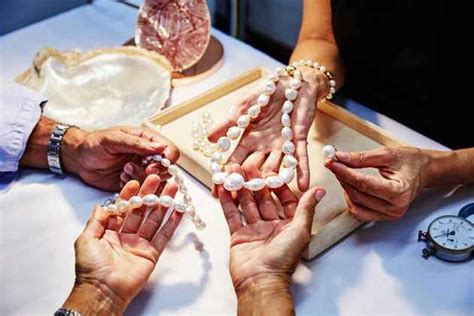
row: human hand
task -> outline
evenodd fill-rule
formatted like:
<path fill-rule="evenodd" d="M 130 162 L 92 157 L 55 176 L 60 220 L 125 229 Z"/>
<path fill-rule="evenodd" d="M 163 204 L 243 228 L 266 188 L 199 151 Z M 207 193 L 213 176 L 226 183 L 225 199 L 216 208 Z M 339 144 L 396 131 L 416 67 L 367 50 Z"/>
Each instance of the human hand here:
<path fill-rule="evenodd" d="M 384 148 L 371 151 L 355 153 L 336 152 L 337 161 L 327 161 L 326 167 L 333 172 L 341 184 L 345 191 L 351 214 L 360 221 L 369 221 L 392 220 L 403 217 L 412 201 L 418 196 L 427 183 L 430 165 L 430 156 L 425 151 L 412 147 L 402 147 L 398 148 Z M 382 178 L 363 174 L 354 170 L 358 168 L 377 168 Z"/>
<path fill-rule="evenodd" d="M 122 314 L 132 299 L 136 296 L 146 283 L 155 267 L 161 254 L 172 237 L 182 217 L 182 213 L 174 211 L 168 221 L 159 229 L 168 208 L 158 206 L 149 210 L 149 215 L 145 218 L 146 206 L 131 211 L 125 219 L 121 216 L 109 213 L 99 206 L 94 211 L 81 235 L 77 239 L 75 244 L 76 262 L 76 279 L 73 289 L 64 306 L 78 311 L 85 315 L 92 311 L 95 314 Z M 138 181 L 130 181 L 125 185 L 120 194 L 120 199 L 129 199 L 135 195 L 143 196 L 149 194 L 154 194 L 160 185 L 160 178 L 156 175 L 149 175 L 140 188 Z M 168 182 L 163 191 L 164 195 L 174 196 L 177 190 L 176 184 Z"/>
<path fill-rule="evenodd" d="M 279 80 L 275 93 L 271 97 L 269 105 L 263 107 L 260 116 L 253 120 L 242 136 L 236 149 L 229 158 L 229 162 L 240 164 L 251 154 L 257 152 L 265 154 L 267 158 L 261 170 L 265 178 L 271 172 L 278 172 L 282 158 L 282 146 L 284 142 L 281 132 L 282 127 L 281 118 L 282 105 L 285 100 L 284 92 L 289 86 L 289 78 L 285 77 Z M 316 112 L 317 100 L 326 93 L 327 87 L 326 77 L 314 69 L 307 67 L 302 67 L 303 79 L 297 98 L 294 102 L 294 109 L 291 115 L 292 122 L 293 140 L 296 148 L 295 155 L 299 162 L 297 169 L 298 186 L 301 191 L 307 191 L 310 179 L 307 149 L 307 138 L 310 126 L 313 122 Z M 246 114 L 249 107 L 256 103 L 257 98 L 264 89 L 260 88 L 239 102 L 233 114 L 210 131 L 209 140 L 215 143 L 220 137 L 225 135 L 228 128 L 237 125 L 237 120 L 241 115 Z"/>
<path fill-rule="evenodd" d="M 320 188 L 313 188 L 305 193 L 299 201 L 286 185 L 274 191 L 284 209 L 283 219 L 277 212 L 277 207 L 269 190 L 265 188 L 260 191 L 252 192 L 245 189 L 239 190 L 236 204 L 231 193 L 225 190 L 222 186 L 218 186 L 217 191 L 231 235 L 230 271 L 235 290 L 239 300 L 239 314 L 251 314 L 257 308 L 262 308 L 271 315 L 271 310 L 282 312 L 282 308 L 290 313 L 293 305 L 289 288 L 291 281 L 291 277 L 299 261 L 303 251 L 310 241 L 315 206 L 323 198 L 325 191 Z M 249 178 L 259 177 L 259 171 L 255 165 L 250 164 L 245 167 L 244 171 Z M 271 304 L 265 305 L 265 300 L 272 300 Z M 261 301 L 255 301 L 255 297 L 261 298 Z M 242 214 L 238 209 L 239 204 L 242 210 Z M 240 171 L 234 168 L 234 172 Z"/>
<path fill-rule="evenodd" d="M 179 157 L 179 150 L 158 133 L 146 128 L 116 127 L 88 133 L 76 128 L 70 128 L 65 135 L 62 150 L 62 158 L 66 170 L 77 174 L 84 182 L 101 189 L 115 191 L 122 187 L 126 182 L 133 179 L 143 182 L 147 174 L 158 174 L 165 181 L 169 176 L 166 169 L 156 162 L 144 168 L 140 163 L 144 156 L 160 153 L 174 163 Z"/>

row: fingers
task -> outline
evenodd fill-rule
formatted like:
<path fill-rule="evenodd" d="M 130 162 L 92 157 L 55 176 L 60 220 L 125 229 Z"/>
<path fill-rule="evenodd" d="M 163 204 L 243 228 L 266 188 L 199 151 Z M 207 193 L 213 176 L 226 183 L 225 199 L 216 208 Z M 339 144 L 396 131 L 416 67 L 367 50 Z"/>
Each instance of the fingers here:
<path fill-rule="evenodd" d="M 140 185 L 137 181 L 133 180 L 132 181 L 126 182 L 124 186 L 119 194 L 119 199 L 125 200 L 129 200 L 130 198 L 138 193 L 140 186 Z M 107 225 L 107 229 L 113 230 L 115 231 L 119 231 L 123 224 L 124 218 L 124 216 L 110 216 Z"/>
<path fill-rule="evenodd" d="M 226 220 L 229 227 L 230 233 L 231 235 L 243 226 L 242 220 L 239 212 L 233 200 L 231 192 L 225 190 L 221 184 L 217 188 L 217 192 L 220 202 Z"/>
<path fill-rule="evenodd" d="M 163 252 L 170 239 L 171 239 L 178 226 L 181 221 L 183 214 L 175 211 L 173 211 L 171 215 L 167 221 L 153 239 L 152 244 L 158 252 L 160 254 Z"/>
<path fill-rule="evenodd" d="M 246 189 L 242 189 L 237 192 L 237 194 L 238 200 L 244 217 L 245 217 L 246 221 L 248 224 L 252 224 L 256 222 L 261 219 L 256 201 L 255 200 L 252 193 L 248 190 Z"/>
<path fill-rule="evenodd" d="M 230 127 L 235 126 L 237 125 L 236 118 L 229 118 L 222 122 L 221 122 L 209 131 L 208 140 L 212 142 L 217 142 L 220 137 L 225 136 L 227 131 Z"/>
<path fill-rule="evenodd" d="M 276 150 L 273 150 L 262 166 L 261 169 L 263 175 L 265 176 L 270 173 L 278 173 L 282 159 L 282 153 L 280 149 Z"/>
<path fill-rule="evenodd" d="M 298 161 L 297 172 L 297 181 L 298 187 L 301 192 L 305 192 L 309 188 L 310 180 L 309 161 L 308 158 L 307 143 L 305 138 L 304 140 L 300 140 L 296 141 L 296 146 L 295 157 Z"/>
<path fill-rule="evenodd" d="M 82 233 L 81 234 L 80 238 L 90 239 L 102 237 L 105 231 L 107 226 L 107 221 L 110 214 L 100 206 L 96 206 L 93 211 Z"/>
<path fill-rule="evenodd" d="M 387 166 L 390 162 L 393 156 L 393 152 L 388 148 L 381 148 L 376 150 L 361 152 L 336 152 L 336 157 L 338 161 L 352 168 L 382 167 Z"/>
<path fill-rule="evenodd" d="M 111 133 L 105 136 L 103 140 L 104 145 L 114 154 L 127 154 L 148 155 L 162 152 L 166 148 L 166 144 L 159 143 L 155 142 L 151 142 L 143 138 L 123 132 L 119 132 L 115 133 Z"/>
<path fill-rule="evenodd" d="M 151 241 L 160 227 L 168 209 L 168 208 L 164 207 L 161 205 L 152 211 L 150 213 L 143 223 L 141 229 L 140 227 L 139 235 L 145 239 Z M 162 194 L 174 197 L 177 191 L 178 187 L 175 182 L 169 182 L 164 188 Z"/>
<path fill-rule="evenodd" d="M 314 187 L 304 193 L 300 200 L 294 215 L 294 222 L 302 227 L 304 227 L 305 231 L 311 233 L 311 229 L 313 221 L 315 209 L 316 205 L 322 200 L 326 193 L 324 189 L 318 187 Z"/>
<path fill-rule="evenodd" d="M 145 170 L 142 166 L 135 162 L 129 162 L 124 166 L 123 170 L 123 174 L 124 173 L 131 179 L 137 180 L 141 183 L 143 182 L 146 176 Z M 123 178 L 121 174 L 120 178 L 123 182 L 124 180 Z"/>
<path fill-rule="evenodd" d="M 393 220 L 394 218 L 390 216 L 371 210 L 366 207 L 353 203 L 348 196 L 346 192 L 345 194 L 349 205 L 349 211 L 354 218 L 361 222 L 379 221 L 388 220 Z"/>
<path fill-rule="evenodd" d="M 247 147 L 240 145 L 238 145 L 228 158 L 228 162 L 232 162 L 241 165 L 250 154 L 251 153 L 249 149 Z"/>
<path fill-rule="evenodd" d="M 139 229 L 143 220 L 147 207 L 143 205 L 142 207 L 135 209 L 131 211 L 126 219 L 124 224 L 122 228 L 122 233 L 136 233 Z M 148 194 L 154 194 L 157 190 L 160 184 L 160 180 L 159 176 L 155 175 L 149 175 L 145 180 L 138 193 L 138 195 L 142 197 Z"/>
<path fill-rule="evenodd" d="M 276 195 L 282 206 L 284 211 L 285 218 L 293 218 L 298 203 L 298 199 L 287 185 L 284 185 L 281 187 L 273 190 L 273 193 Z"/>

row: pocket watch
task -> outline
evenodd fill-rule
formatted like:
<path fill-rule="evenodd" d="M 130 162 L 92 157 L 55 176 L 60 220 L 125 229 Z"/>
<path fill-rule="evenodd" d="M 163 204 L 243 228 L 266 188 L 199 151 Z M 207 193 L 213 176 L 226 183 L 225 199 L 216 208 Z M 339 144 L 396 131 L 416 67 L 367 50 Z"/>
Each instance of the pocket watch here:
<path fill-rule="evenodd" d="M 447 215 L 436 218 L 430 224 L 426 232 L 420 230 L 418 234 L 418 241 L 424 241 L 427 247 L 422 250 L 422 256 L 426 259 L 433 255 L 445 261 L 456 262 L 467 260 L 472 257 L 474 249 L 474 224 L 467 219 L 469 216 L 474 214 L 474 203 L 470 203 L 462 208 L 459 212 L 458 216 L 452 215 Z"/>

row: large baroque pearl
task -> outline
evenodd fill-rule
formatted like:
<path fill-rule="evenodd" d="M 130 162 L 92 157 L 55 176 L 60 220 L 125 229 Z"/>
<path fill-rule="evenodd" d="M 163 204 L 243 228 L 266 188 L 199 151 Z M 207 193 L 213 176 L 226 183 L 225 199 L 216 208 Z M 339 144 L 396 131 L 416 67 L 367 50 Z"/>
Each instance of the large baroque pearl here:
<path fill-rule="evenodd" d="M 122 212 L 126 210 L 129 206 L 129 202 L 125 200 L 122 200 L 117 203 L 117 207 L 118 211 Z"/>
<path fill-rule="evenodd" d="M 284 183 L 288 184 L 289 183 L 293 180 L 295 173 L 295 169 L 291 168 L 282 168 L 279 173 L 280 178 L 282 179 Z"/>
<path fill-rule="evenodd" d="M 266 94 L 261 94 L 257 99 L 257 104 L 263 107 L 264 107 L 269 104 L 270 96 Z"/>
<path fill-rule="evenodd" d="M 284 114 L 285 113 L 289 113 L 287 114 L 291 113 L 294 107 L 293 102 L 288 100 L 287 99 L 284 103 L 282 109 Z"/>
<path fill-rule="evenodd" d="M 286 126 L 282 128 L 281 133 L 281 134 L 285 141 L 289 141 L 292 140 L 293 136 L 293 133 L 291 128 Z"/>
<path fill-rule="evenodd" d="M 335 159 L 336 149 L 333 145 L 325 145 L 322 149 L 323 156 L 327 159 L 333 160 Z"/>
<path fill-rule="evenodd" d="M 293 154 L 295 150 L 295 146 L 293 142 L 289 141 L 287 141 L 283 144 L 282 149 L 282 151 L 287 155 Z"/>
<path fill-rule="evenodd" d="M 285 91 L 285 95 L 286 99 L 287 99 L 291 101 L 297 100 L 296 99 L 298 95 L 298 92 L 296 90 L 289 88 L 288 87 Z"/>
<path fill-rule="evenodd" d="M 223 185 L 224 187 L 227 191 L 236 191 L 240 190 L 243 186 L 244 182 L 244 178 L 238 173 L 231 173 L 231 174 L 227 176 L 225 180 Z"/>
<path fill-rule="evenodd" d="M 301 80 L 294 78 L 293 77 L 290 81 L 290 87 L 295 90 L 298 90 L 302 85 Z"/>
<path fill-rule="evenodd" d="M 265 187 L 266 183 L 264 179 L 260 178 L 255 178 L 245 182 L 243 186 L 247 189 L 251 191 L 257 191 L 261 190 Z"/>
<path fill-rule="evenodd" d="M 222 168 L 220 164 L 216 162 L 211 162 L 210 165 L 210 170 L 212 174 L 214 174 L 222 171 Z"/>
<path fill-rule="evenodd" d="M 231 145 L 230 139 L 228 137 L 224 136 L 222 137 L 220 137 L 217 143 L 220 150 L 222 151 L 226 151 L 230 149 Z"/>
<path fill-rule="evenodd" d="M 283 166 L 289 168 L 296 168 L 298 164 L 298 163 L 297 159 L 294 156 L 290 155 L 285 155 L 285 157 L 283 159 Z"/>
<path fill-rule="evenodd" d="M 271 95 L 276 91 L 276 86 L 273 80 L 269 81 L 268 80 L 265 84 L 265 92 L 266 94 Z"/>
<path fill-rule="evenodd" d="M 147 206 L 154 206 L 159 203 L 160 200 L 159 197 L 153 194 L 147 194 L 149 195 L 145 195 L 142 200 L 143 200 L 143 204 Z"/>
<path fill-rule="evenodd" d="M 276 175 L 272 176 L 270 176 L 265 179 L 267 187 L 271 189 L 279 188 L 280 187 L 284 185 L 284 181 L 283 180 L 280 176 Z"/>
<path fill-rule="evenodd" d="M 281 122 L 284 127 L 290 127 L 291 125 L 291 120 L 290 116 L 286 113 L 282 114 L 281 118 Z"/>
<path fill-rule="evenodd" d="M 231 126 L 227 131 L 226 135 L 232 140 L 233 140 L 237 139 L 240 135 L 242 129 L 236 126 Z"/>
<path fill-rule="evenodd" d="M 243 114 L 245 115 L 241 115 L 237 120 L 237 123 L 239 127 L 244 129 L 249 125 L 250 121 L 250 117 L 251 116 Z"/>
<path fill-rule="evenodd" d="M 228 175 L 227 173 L 223 172 L 220 172 L 213 174 L 212 178 L 212 182 L 217 185 L 223 184 L 225 179 Z"/>
<path fill-rule="evenodd" d="M 131 208 L 138 208 L 142 206 L 143 202 L 141 197 L 137 196 L 133 196 L 129 201 L 129 204 Z"/>
<path fill-rule="evenodd" d="M 160 204 L 165 207 L 169 207 L 173 206 L 173 203 L 174 201 L 172 197 L 167 195 L 164 195 L 160 197 Z"/>
<path fill-rule="evenodd" d="M 249 108 L 247 113 L 249 117 L 253 119 L 257 118 L 261 111 L 261 106 L 258 104 L 254 104 L 256 105 L 253 105 Z"/>

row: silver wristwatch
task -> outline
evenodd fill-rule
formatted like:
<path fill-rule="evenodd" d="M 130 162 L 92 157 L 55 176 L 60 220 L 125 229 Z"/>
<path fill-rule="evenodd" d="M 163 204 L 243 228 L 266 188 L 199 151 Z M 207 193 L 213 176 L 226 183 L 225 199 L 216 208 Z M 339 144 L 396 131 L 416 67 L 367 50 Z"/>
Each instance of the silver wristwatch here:
<path fill-rule="evenodd" d="M 71 309 L 61 308 L 60 308 L 55 312 L 54 316 L 80 316 L 82 315 L 78 312 Z"/>
<path fill-rule="evenodd" d="M 63 124 L 58 123 L 53 130 L 50 136 L 48 146 L 47 155 L 48 165 L 51 172 L 62 175 L 63 171 L 61 165 L 60 157 L 62 141 L 66 132 L 71 126 Z"/>

